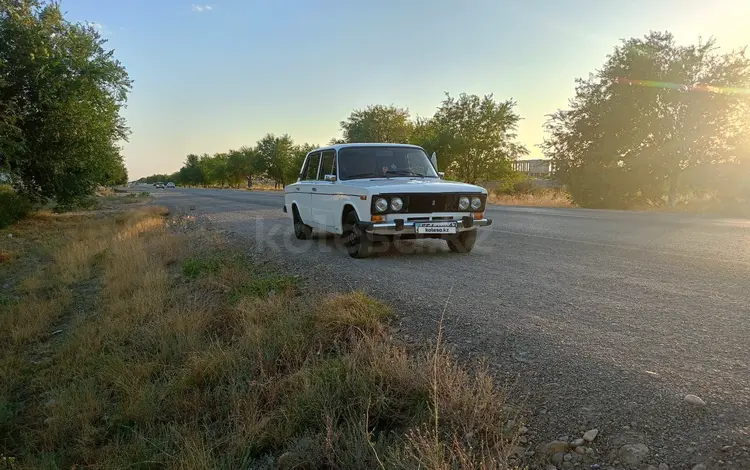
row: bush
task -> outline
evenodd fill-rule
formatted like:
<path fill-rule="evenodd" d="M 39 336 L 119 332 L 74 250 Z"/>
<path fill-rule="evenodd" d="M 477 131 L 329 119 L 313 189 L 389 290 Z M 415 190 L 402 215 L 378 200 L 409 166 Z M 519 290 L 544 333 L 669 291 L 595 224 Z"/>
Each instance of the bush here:
<path fill-rule="evenodd" d="M 515 172 L 502 180 L 501 184 L 492 192 L 498 195 L 532 194 L 536 189 L 532 180 L 526 175 L 522 173 Z"/>
<path fill-rule="evenodd" d="M 24 197 L 10 191 L 0 191 L 0 228 L 3 228 L 13 223 L 26 217 L 32 208 L 31 202 Z"/>

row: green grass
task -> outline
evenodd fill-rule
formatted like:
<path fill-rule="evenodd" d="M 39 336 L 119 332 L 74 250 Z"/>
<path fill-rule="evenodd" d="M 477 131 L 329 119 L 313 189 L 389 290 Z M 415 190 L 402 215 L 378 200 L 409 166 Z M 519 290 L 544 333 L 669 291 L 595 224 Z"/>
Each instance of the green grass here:
<path fill-rule="evenodd" d="M 261 297 L 271 295 L 288 293 L 296 288 L 298 284 L 298 278 L 291 276 L 270 274 L 266 274 L 249 280 L 235 287 L 231 294 L 231 299 L 236 302 L 244 297 Z"/>
<path fill-rule="evenodd" d="M 183 275 L 189 278 L 196 278 L 205 274 L 210 274 L 218 272 L 221 267 L 221 260 L 217 258 L 197 259 L 199 258 L 188 258 L 183 261 L 182 266 L 182 271 Z"/>

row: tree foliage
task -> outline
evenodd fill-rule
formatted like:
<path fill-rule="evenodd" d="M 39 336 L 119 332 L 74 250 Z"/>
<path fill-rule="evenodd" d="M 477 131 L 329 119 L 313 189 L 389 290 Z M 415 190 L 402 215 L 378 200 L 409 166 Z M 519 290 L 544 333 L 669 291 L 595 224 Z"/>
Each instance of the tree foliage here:
<path fill-rule="evenodd" d="M 366 142 L 389 143 L 410 143 L 421 146 L 430 153 L 436 151 L 439 156 L 439 166 L 446 171 L 449 177 L 473 183 L 503 178 L 511 173 L 510 161 L 528 153 L 524 147 L 516 142 L 516 131 L 520 117 L 514 111 L 515 101 L 496 102 L 491 95 L 483 96 L 462 94 L 456 99 L 446 93 L 446 98 L 432 118 L 418 118 L 411 121 L 409 111 L 399 107 L 378 105 L 370 106 L 363 110 L 354 110 L 347 120 L 341 122 L 342 139 L 332 139 L 331 144 Z"/>
<path fill-rule="evenodd" d="M 362 110 L 354 110 L 348 118 L 340 123 L 343 135 L 341 143 L 362 143 L 366 142 L 379 143 L 404 143 L 409 140 L 414 126 L 410 119 L 409 110 L 392 106 L 374 105 Z"/>
<path fill-rule="evenodd" d="M 58 3 L 38 0 L 0 0 L 0 171 L 7 173 L 18 191 L 36 200 L 54 199 L 63 206 L 91 193 L 97 185 L 125 182 L 127 178 L 118 143 L 127 138 L 128 130 L 120 113 L 132 84 L 124 68 L 104 46 L 106 42 L 92 26 L 66 22 Z"/>
<path fill-rule="evenodd" d="M 268 134 L 256 143 L 256 150 L 266 171 L 267 176 L 279 185 L 285 185 L 292 182 L 295 178 L 299 170 L 299 166 L 294 169 L 295 159 L 295 146 L 291 137 L 287 134 L 280 136 L 276 136 L 272 134 Z"/>
<path fill-rule="evenodd" d="M 673 201 L 681 178 L 687 172 L 695 179 L 694 169 L 715 165 L 738 165 L 748 157 L 748 137 L 750 133 L 750 96 L 746 92 L 750 84 L 750 62 L 742 51 L 719 54 L 714 40 L 687 46 L 676 45 L 672 34 L 652 32 L 644 37 L 626 40 L 609 55 L 603 67 L 587 79 L 579 79 L 569 108 L 552 114 L 545 125 L 549 135 L 543 145 L 545 154 L 555 161 L 558 178 L 568 185 L 575 202 L 590 207 L 626 207 L 641 203 L 661 202 L 665 197 Z"/>
<path fill-rule="evenodd" d="M 150 183 L 171 181 L 183 185 L 226 186 L 239 188 L 244 184 L 251 188 L 254 178 L 263 177 L 271 180 L 278 186 L 284 186 L 296 180 L 305 157 L 312 150 L 318 146 L 308 144 L 296 145 L 289 135 L 276 136 L 269 133 L 256 143 L 254 147 L 244 146 L 239 149 L 213 155 L 205 154 L 200 156 L 193 154 L 188 155 L 181 169 L 174 174 L 155 174 L 140 180 Z"/>
<path fill-rule="evenodd" d="M 433 141 L 445 169 L 457 179 L 471 183 L 501 179 L 513 173 L 510 162 L 528 153 L 527 149 L 516 141 L 516 131 L 521 118 L 514 110 L 516 103 L 510 99 L 502 102 L 495 101 L 491 94 L 481 98 L 476 95 L 461 94 L 455 99 L 446 93 L 446 98 L 430 122 L 434 129 L 431 134 L 426 128 L 423 132 Z"/>

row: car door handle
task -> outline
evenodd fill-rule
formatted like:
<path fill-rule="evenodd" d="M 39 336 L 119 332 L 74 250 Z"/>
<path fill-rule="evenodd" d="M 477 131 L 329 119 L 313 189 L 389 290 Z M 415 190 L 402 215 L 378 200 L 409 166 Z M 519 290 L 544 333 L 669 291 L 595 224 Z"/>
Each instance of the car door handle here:
<path fill-rule="evenodd" d="M 317 188 L 312 188 L 312 191 L 317 191 Z"/>
<path fill-rule="evenodd" d="M 298 191 L 301 189 L 298 187 L 294 188 Z"/>

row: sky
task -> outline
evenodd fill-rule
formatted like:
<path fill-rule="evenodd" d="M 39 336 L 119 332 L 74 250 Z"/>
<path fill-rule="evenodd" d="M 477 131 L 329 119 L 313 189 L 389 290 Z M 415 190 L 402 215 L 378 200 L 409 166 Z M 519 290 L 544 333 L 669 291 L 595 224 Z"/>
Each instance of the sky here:
<path fill-rule="evenodd" d="M 540 158 L 545 116 L 566 105 L 574 90 L 574 80 L 597 70 L 621 39 L 646 35 L 650 30 L 671 31 L 679 43 L 694 43 L 713 36 L 724 51 L 750 45 L 750 0 L 505 0 L 210 0 L 208 4 L 177 0 L 61 0 L 68 20 L 94 23 L 135 82 L 124 114 L 132 133 L 123 150 L 130 178 L 177 171 L 188 153 L 214 153 L 253 144 L 267 133 L 290 134 L 296 142 L 324 145 L 341 134 L 339 123 L 353 111 L 375 104 L 407 107 L 413 116 L 431 117 L 447 93 L 492 94 L 497 100 L 514 99 L 521 117 L 518 138 L 530 151 L 528 158 Z"/>

